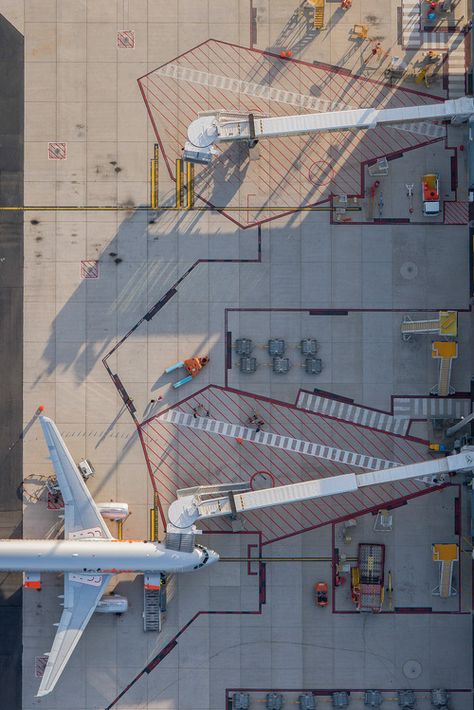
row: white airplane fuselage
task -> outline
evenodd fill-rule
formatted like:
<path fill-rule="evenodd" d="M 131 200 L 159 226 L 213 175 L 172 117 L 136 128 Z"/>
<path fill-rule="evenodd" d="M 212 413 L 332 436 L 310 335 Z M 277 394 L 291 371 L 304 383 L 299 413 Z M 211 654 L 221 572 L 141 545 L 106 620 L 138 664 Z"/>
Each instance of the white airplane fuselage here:
<path fill-rule="evenodd" d="M 156 572 L 183 572 L 192 570 L 219 560 L 217 553 L 197 546 L 191 553 L 172 550 L 157 542 L 107 540 L 101 539 L 45 540 L 12 540 L 0 540 L 0 571 L 53 572 L 66 572 L 81 573 L 88 572 L 117 574 L 121 572 L 151 573 Z"/>

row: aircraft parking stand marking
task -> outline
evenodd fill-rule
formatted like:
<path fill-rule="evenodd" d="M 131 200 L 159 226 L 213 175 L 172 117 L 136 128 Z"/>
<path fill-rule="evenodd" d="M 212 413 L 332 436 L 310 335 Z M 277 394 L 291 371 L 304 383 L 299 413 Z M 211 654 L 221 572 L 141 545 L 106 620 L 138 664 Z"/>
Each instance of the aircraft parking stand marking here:
<path fill-rule="evenodd" d="M 177 428 L 155 416 L 140 425 L 143 441 L 158 490 L 164 507 L 174 499 L 176 489 L 203 483 L 229 482 L 233 480 L 248 480 L 254 471 L 266 470 L 271 472 L 278 484 L 302 481 L 319 476 L 326 477 L 351 470 L 347 463 L 328 461 L 273 447 L 260 446 L 252 441 L 244 441 L 242 446 L 233 439 L 223 436 L 210 436 L 200 429 Z M 234 427 L 236 419 L 245 422 L 252 412 L 258 411 L 269 429 L 288 439 L 320 440 L 337 449 L 350 450 L 385 459 L 409 463 L 425 458 L 426 444 L 420 441 L 374 430 L 303 411 L 291 405 L 227 388 L 212 385 L 175 405 L 179 410 L 202 403 L 218 421 Z M 264 510 L 246 515 L 250 526 L 262 530 L 265 541 L 283 537 L 342 518 L 351 517 L 356 511 L 378 508 L 385 502 L 432 490 L 414 481 L 410 481 L 329 499 L 308 502 L 269 513 Z M 215 520 L 203 525 L 214 529 L 230 529 L 228 520 Z M 179 473 L 176 465 L 179 460 Z"/>

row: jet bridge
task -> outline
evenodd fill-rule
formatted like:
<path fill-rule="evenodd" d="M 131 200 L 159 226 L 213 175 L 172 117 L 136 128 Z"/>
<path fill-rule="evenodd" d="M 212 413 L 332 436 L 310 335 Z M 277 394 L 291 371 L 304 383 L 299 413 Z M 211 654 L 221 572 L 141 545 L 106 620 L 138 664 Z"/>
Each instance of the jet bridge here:
<path fill-rule="evenodd" d="M 215 144 L 237 141 L 246 141 L 251 148 L 262 138 L 315 134 L 321 132 L 374 128 L 378 125 L 389 125 L 422 121 L 445 121 L 460 122 L 467 121 L 474 112 L 474 99 L 469 97 L 460 98 L 436 103 L 385 109 L 379 109 L 371 107 L 339 111 L 269 117 L 265 115 L 231 113 L 223 111 L 211 111 L 199 114 L 197 119 L 192 122 L 188 129 L 188 139 L 184 148 L 184 160 L 208 163 L 216 152 Z"/>
<path fill-rule="evenodd" d="M 437 459 L 376 471 L 371 471 L 359 474 L 349 473 L 326 478 L 260 490 L 250 490 L 250 484 L 243 482 L 218 486 L 206 486 L 178 491 L 178 499 L 171 504 L 168 510 L 169 531 L 182 533 L 191 532 L 194 528 L 194 523 L 200 520 L 223 516 L 234 516 L 238 514 L 284 504 L 294 503 L 317 498 L 353 492 L 363 487 L 429 476 L 441 482 L 443 475 L 457 471 L 472 470 L 474 466 L 474 451 L 467 448 L 460 453 Z"/>

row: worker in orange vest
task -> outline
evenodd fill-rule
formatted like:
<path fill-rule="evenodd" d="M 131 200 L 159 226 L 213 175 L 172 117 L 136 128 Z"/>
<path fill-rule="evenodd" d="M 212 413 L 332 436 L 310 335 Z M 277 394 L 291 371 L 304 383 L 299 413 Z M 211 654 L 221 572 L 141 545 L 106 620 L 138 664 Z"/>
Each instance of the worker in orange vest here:
<path fill-rule="evenodd" d="M 168 374 L 180 368 L 184 368 L 187 374 L 186 376 L 173 384 L 173 388 L 177 388 L 190 381 L 208 364 L 209 360 L 208 355 L 203 357 L 194 357 L 178 362 L 171 366 L 165 369 L 165 373 Z"/>
<path fill-rule="evenodd" d="M 209 361 L 209 357 L 205 356 L 206 357 L 197 357 L 191 358 L 184 360 L 184 367 L 190 376 L 195 377 L 200 371 Z"/>

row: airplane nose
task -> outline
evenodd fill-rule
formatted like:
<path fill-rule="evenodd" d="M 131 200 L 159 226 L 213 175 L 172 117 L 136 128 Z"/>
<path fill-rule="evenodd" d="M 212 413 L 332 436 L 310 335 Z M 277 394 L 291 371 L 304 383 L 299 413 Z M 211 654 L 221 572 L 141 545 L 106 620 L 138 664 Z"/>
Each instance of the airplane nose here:
<path fill-rule="evenodd" d="M 212 550 L 208 549 L 209 558 L 208 563 L 211 564 L 216 562 L 219 561 L 219 554 Z"/>

